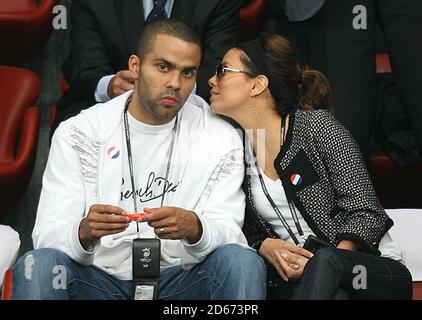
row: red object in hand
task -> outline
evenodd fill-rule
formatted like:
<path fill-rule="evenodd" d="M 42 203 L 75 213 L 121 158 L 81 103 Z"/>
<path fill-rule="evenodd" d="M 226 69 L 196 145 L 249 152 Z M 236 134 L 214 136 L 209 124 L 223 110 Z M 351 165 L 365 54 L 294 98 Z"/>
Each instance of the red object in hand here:
<path fill-rule="evenodd" d="M 133 221 L 138 221 L 142 219 L 142 215 L 143 216 L 146 214 L 144 213 L 134 213 L 132 214 L 128 214 L 129 219 Z"/>

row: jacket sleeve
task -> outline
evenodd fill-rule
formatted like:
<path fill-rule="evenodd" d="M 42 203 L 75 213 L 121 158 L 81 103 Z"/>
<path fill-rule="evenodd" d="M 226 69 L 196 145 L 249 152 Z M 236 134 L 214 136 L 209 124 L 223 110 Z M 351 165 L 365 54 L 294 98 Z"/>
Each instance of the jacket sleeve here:
<path fill-rule="evenodd" d="M 63 66 L 63 72 L 69 84 L 75 100 L 82 101 L 95 101 L 95 91 L 100 79 L 105 76 L 114 74 L 115 72 L 101 36 L 101 31 L 94 14 L 86 3 L 86 0 L 73 0 L 70 16 L 72 24 L 71 35 L 72 49 L 68 59 Z"/>
<path fill-rule="evenodd" d="M 244 221 L 245 201 L 245 197 L 241 187 L 243 179 L 244 170 L 243 159 L 243 152 L 240 148 L 239 150 L 234 150 L 224 156 L 216 166 L 199 201 L 194 210 L 197 214 L 202 224 L 203 230 L 202 238 L 195 244 L 190 245 L 183 239 L 184 246 L 189 255 L 182 257 L 182 264 L 186 266 L 190 263 L 201 261 L 218 247 L 226 244 L 235 243 L 247 246 L 247 242 L 241 229 Z"/>
<path fill-rule="evenodd" d="M 358 244 L 361 251 L 378 254 L 378 244 L 385 233 L 393 224 L 378 200 L 358 145 L 346 128 L 339 123 L 330 113 L 319 109 L 313 113 L 312 123 L 308 124 L 312 127 L 313 139 L 323 160 L 336 194 L 337 209 L 345 215 L 344 225 L 336 236 L 337 243 L 343 240 L 351 240 Z"/>
<path fill-rule="evenodd" d="M 42 188 L 35 225 L 32 235 L 34 245 L 34 249 L 45 248 L 52 248 L 60 250 L 76 261 L 82 264 L 88 265 L 93 263 L 95 249 L 91 252 L 84 250 L 79 241 L 79 224 L 85 214 L 85 185 L 80 166 L 80 160 L 76 150 L 73 149 L 70 137 L 70 132 L 66 126 L 68 122 L 59 126 L 54 134 L 48 159 L 42 182 Z"/>
<path fill-rule="evenodd" d="M 243 3 L 243 0 L 232 0 L 230 1 L 220 0 L 218 4 L 215 8 L 212 15 L 208 19 L 205 36 L 202 38 L 203 50 L 201 66 L 199 71 L 197 80 L 198 94 L 206 100 L 208 101 L 210 89 L 208 83 L 209 78 L 215 73 L 216 65 L 220 62 L 227 50 L 231 48 L 237 44 L 239 40 L 240 28 L 240 9 Z"/>

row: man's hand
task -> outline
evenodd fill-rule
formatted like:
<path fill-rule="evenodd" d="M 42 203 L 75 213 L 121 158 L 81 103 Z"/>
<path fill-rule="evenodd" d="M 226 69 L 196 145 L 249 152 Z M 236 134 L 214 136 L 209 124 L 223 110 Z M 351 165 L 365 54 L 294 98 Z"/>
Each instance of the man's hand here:
<path fill-rule="evenodd" d="M 92 205 L 87 216 L 81 222 L 79 226 L 79 237 L 81 245 L 82 245 L 86 251 L 94 242 L 104 236 L 115 234 L 122 232 L 129 226 L 130 219 L 126 215 L 123 209 L 114 206 L 106 205 Z"/>
<path fill-rule="evenodd" d="M 273 265 L 283 280 L 288 281 L 289 278 L 293 279 L 297 279 L 302 276 L 303 270 L 309 260 L 313 255 L 312 253 L 304 249 L 293 244 L 280 239 L 275 239 L 267 238 L 262 242 L 259 253 L 263 256 Z"/>
<path fill-rule="evenodd" d="M 162 239 L 186 239 L 191 244 L 195 243 L 200 240 L 203 231 L 201 222 L 195 213 L 180 208 L 172 207 L 162 207 L 153 209 L 145 208 L 144 211 L 147 215 L 142 216 L 142 222 L 148 222 L 148 225 L 154 228 L 154 233 Z"/>
<path fill-rule="evenodd" d="M 134 83 L 135 79 L 131 77 L 129 70 L 124 70 L 117 72 L 117 73 L 110 81 L 108 87 L 107 93 L 110 98 L 113 98 L 118 96 L 130 90 L 134 90 Z"/>

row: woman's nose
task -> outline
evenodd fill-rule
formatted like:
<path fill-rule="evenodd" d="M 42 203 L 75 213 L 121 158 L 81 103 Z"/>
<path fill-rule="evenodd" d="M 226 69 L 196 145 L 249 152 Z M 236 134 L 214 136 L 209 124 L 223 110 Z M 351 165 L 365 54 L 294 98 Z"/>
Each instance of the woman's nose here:
<path fill-rule="evenodd" d="M 215 87 L 216 85 L 216 76 L 215 74 L 209 79 L 208 83 L 210 87 Z"/>

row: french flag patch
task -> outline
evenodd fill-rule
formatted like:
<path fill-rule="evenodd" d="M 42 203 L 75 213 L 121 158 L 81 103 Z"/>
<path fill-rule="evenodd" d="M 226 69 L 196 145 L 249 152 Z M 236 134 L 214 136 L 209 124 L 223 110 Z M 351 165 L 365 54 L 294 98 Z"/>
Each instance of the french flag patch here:
<path fill-rule="evenodd" d="M 107 153 L 109 157 L 109 158 L 114 159 L 118 158 L 120 154 L 120 152 L 118 148 L 114 147 L 110 147 L 107 151 Z"/>
<path fill-rule="evenodd" d="M 303 182 L 303 181 L 302 177 L 298 174 L 292 174 L 290 178 L 292 184 L 296 186 L 300 186 Z"/>

